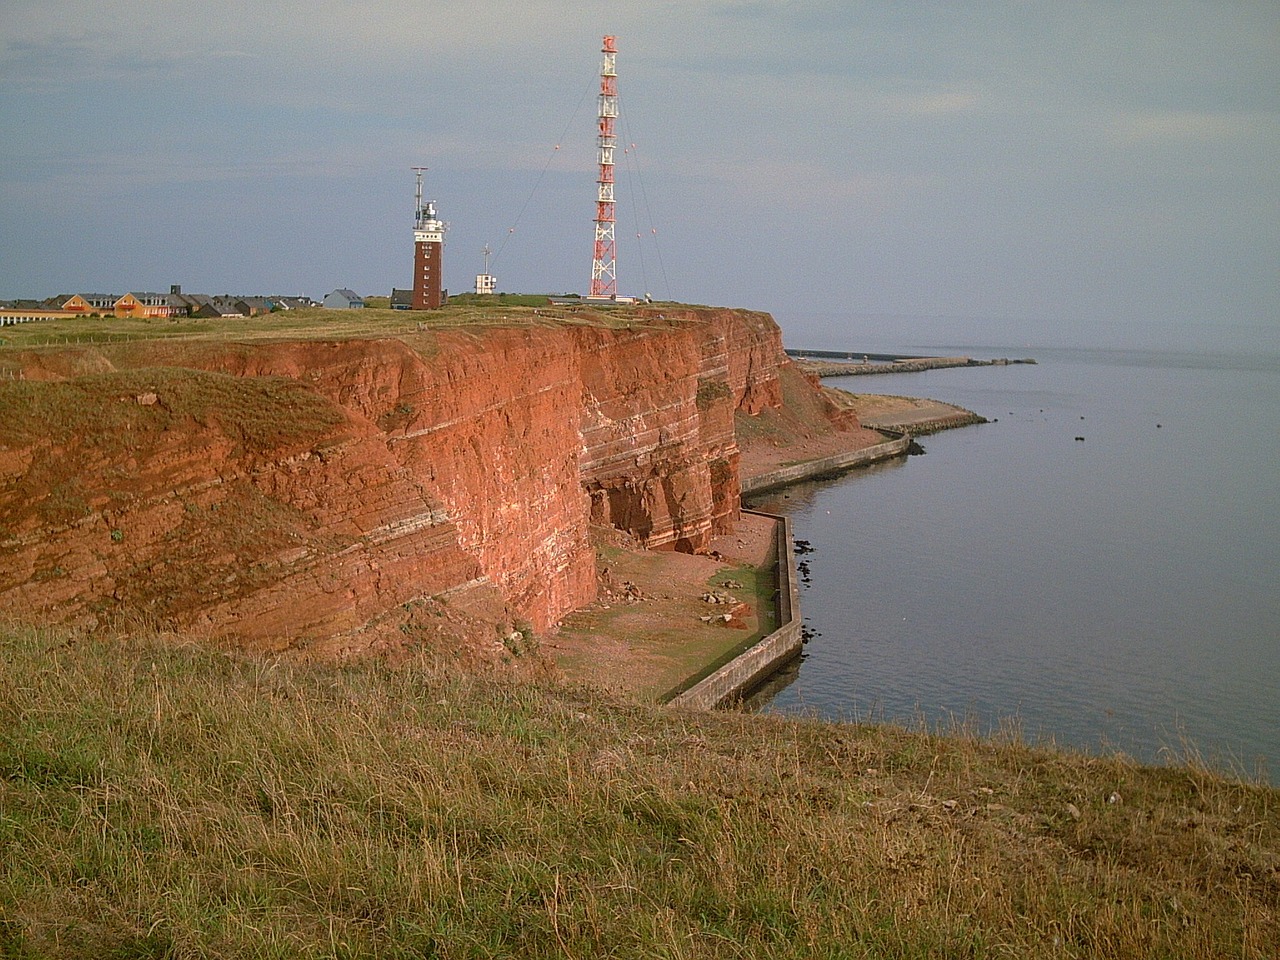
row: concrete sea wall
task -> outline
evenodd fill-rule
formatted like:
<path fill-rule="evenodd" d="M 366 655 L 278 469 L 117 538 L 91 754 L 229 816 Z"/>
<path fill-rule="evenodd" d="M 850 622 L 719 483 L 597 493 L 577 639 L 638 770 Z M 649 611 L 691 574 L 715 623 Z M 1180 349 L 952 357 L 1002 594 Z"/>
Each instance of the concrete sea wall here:
<path fill-rule="evenodd" d="M 761 475 L 741 478 L 741 491 L 744 496 L 811 478 L 840 472 L 844 470 L 866 465 L 906 454 L 911 442 L 909 436 L 900 435 L 884 443 L 819 459 L 785 466 Z"/>
<path fill-rule="evenodd" d="M 968 357 L 949 357 L 900 359 L 889 362 L 847 362 L 810 359 L 806 357 L 801 360 L 802 368 L 807 372 L 816 374 L 821 377 L 870 375 L 915 372 L 957 367 L 994 365 L 995 361 L 974 360 Z"/>
<path fill-rule="evenodd" d="M 757 511 L 745 511 L 768 517 L 774 522 L 777 562 L 778 628 L 710 674 L 669 700 L 669 704 L 697 709 L 712 709 L 742 696 L 800 654 L 803 645 L 791 523 L 789 518 Z M 809 478 L 838 472 L 906 454 L 911 441 L 908 435 L 900 435 L 881 444 L 787 467 L 741 480 L 742 494 L 747 495 Z"/>
<path fill-rule="evenodd" d="M 742 695 L 800 653 L 802 645 L 801 622 L 790 519 L 785 517 L 760 513 L 774 521 L 777 556 L 778 628 L 708 676 L 667 701 L 673 705 L 698 709 L 712 709 Z"/>
<path fill-rule="evenodd" d="M 844 353 L 836 351 L 804 350 L 788 350 L 787 353 L 798 360 L 805 371 L 820 377 L 834 377 L 918 372 L 955 367 L 1007 366 L 1013 364 L 1036 364 L 1032 358 L 1015 359 L 1004 358 L 976 359 L 968 356 L 948 357 L 905 357 L 893 355 Z"/>

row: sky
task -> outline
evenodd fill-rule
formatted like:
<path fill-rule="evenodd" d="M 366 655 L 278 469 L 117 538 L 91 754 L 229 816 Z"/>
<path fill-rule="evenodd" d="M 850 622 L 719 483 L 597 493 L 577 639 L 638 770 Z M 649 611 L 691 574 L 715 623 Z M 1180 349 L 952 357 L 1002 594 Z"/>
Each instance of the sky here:
<path fill-rule="evenodd" d="M 0 298 L 143 290 L 323 296 L 338 286 L 377 296 L 411 284 L 414 166 L 427 166 L 426 191 L 448 224 L 444 281 L 451 292 L 470 291 L 489 245 L 500 291 L 587 292 L 591 268 L 595 190 L 595 118 L 602 35 L 616 35 L 623 154 L 618 165 L 618 293 L 771 311 L 794 346 L 854 347 L 948 336 L 1033 343 L 1088 335 L 1106 343 L 1210 345 L 1229 332 L 1280 344 L 1280 3 L 1161 0 L 954 3 L 751 0 L 613 0 L 361 0 L 193 2 L 189 0 L 0 0 Z"/>

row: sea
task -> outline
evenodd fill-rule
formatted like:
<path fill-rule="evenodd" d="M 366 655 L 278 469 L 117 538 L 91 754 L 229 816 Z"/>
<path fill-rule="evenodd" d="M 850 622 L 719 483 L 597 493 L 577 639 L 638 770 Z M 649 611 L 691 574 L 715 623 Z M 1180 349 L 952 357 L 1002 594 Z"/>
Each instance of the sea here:
<path fill-rule="evenodd" d="M 1122 753 L 1144 762 L 1198 762 L 1251 779 L 1280 783 L 1280 350 L 1260 350 L 1246 342 L 1226 348 L 1048 346 L 958 342 L 880 343 L 848 349 L 883 349 L 908 355 L 1034 358 L 1037 363 L 831 379 L 826 384 L 855 392 L 929 397 L 970 408 L 991 422 L 921 438 L 925 453 L 757 497 L 748 505 L 792 517 L 795 538 L 808 544 L 802 562 L 801 608 L 808 638 L 799 665 L 778 679 L 760 710 L 1006 736 L 1098 754 Z"/>

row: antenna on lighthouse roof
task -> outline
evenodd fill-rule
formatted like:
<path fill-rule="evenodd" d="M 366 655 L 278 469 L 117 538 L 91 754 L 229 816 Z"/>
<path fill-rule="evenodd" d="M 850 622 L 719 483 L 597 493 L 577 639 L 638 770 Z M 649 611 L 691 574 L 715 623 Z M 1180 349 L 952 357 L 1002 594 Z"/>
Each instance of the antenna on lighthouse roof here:
<path fill-rule="evenodd" d="M 416 174 L 415 213 L 415 228 L 419 228 L 422 220 L 423 202 L 423 173 L 429 169 L 428 167 L 411 167 Z"/>

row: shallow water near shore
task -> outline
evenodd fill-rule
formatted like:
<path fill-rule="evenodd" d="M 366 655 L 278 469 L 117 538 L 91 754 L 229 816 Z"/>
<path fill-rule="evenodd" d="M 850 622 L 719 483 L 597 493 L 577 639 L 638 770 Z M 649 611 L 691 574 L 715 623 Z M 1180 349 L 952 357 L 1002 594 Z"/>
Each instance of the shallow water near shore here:
<path fill-rule="evenodd" d="M 846 390 L 928 397 L 965 406 L 996 422 L 922 438 L 927 454 L 752 498 L 752 506 L 792 516 L 796 537 L 813 544 L 800 603 L 811 638 L 796 675 L 762 709 L 843 719 L 873 719 L 946 726 L 961 719 L 985 734 L 1012 720 L 1027 739 L 1095 751 L 1123 751 L 1145 761 L 1177 760 L 1189 744 L 1211 764 L 1280 781 L 1280 356 L 935 344 L 903 346 L 904 352 L 1036 358 L 1038 365 L 955 369 L 826 381 Z"/>

